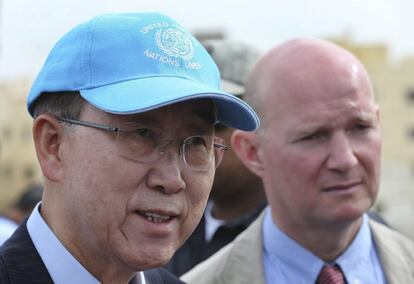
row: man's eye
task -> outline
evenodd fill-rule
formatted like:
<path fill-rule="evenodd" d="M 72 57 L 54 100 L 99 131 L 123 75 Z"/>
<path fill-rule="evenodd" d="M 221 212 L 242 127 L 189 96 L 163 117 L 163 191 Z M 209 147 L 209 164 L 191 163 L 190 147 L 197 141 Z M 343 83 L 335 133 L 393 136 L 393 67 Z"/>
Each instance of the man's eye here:
<path fill-rule="evenodd" d="M 207 147 L 207 143 L 204 137 L 198 136 L 193 136 L 195 137 L 191 137 L 185 141 L 186 144 L 190 144 L 194 146 L 203 146 Z"/>
<path fill-rule="evenodd" d="M 357 124 L 353 126 L 352 130 L 361 131 L 363 131 L 371 128 L 371 125 L 365 124 L 359 123 L 361 124 Z"/>
<path fill-rule="evenodd" d="M 204 138 L 202 137 L 192 137 L 189 142 L 192 144 L 197 144 L 195 145 L 202 144 L 206 144 Z"/>
<path fill-rule="evenodd" d="M 132 132 L 134 136 L 136 136 L 138 138 L 152 138 L 154 137 L 154 133 L 151 129 L 143 128 L 139 128 L 141 129 L 136 129 Z"/>
<path fill-rule="evenodd" d="M 312 141 L 321 140 L 326 138 L 326 135 L 322 133 L 313 133 L 315 134 L 311 134 L 303 137 L 298 140 L 300 141 Z"/>

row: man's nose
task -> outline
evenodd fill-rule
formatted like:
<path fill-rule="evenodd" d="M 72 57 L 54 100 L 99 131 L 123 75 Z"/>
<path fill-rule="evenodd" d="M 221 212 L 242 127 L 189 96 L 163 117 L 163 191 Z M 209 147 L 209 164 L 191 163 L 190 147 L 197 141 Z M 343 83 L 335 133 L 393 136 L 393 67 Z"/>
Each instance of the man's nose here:
<path fill-rule="evenodd" d="M 156 163 L 150 172 L 148 176 L 148 186 L 155 189 L 159 190 L 164 193 L 169 194 L 173 194 L 185 189 L 186 185 L 182 175 L 182 163 L 180 163 L 180 157 L 177 151 L 166 151 L 164 155 Z"/>
<path fill-rule="evenodd" d="M 352 143 L 347 136 L 346 133 L 341 133 L 339 134 L 335 134 L 330 142 L 327 161 L 327 165 L 328 169 L 335 171 L 339 171 L 341 172 L 346 171 L 350 169 L 358 163 L 358 160 L 355 153 L 355 149 L 353 149 Z"/>

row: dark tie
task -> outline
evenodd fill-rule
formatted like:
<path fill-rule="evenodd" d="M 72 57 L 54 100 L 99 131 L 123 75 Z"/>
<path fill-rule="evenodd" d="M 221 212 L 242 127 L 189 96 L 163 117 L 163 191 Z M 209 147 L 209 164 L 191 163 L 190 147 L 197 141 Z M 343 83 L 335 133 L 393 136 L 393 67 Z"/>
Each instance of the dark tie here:
<path fill-rule="evenodd" d="M 319 284 L 344 284 L 345 282 L 344 276 L 343 273 L 338 265 L 325 265 L 321 270 L 320 272 L 316 283 Z"/>

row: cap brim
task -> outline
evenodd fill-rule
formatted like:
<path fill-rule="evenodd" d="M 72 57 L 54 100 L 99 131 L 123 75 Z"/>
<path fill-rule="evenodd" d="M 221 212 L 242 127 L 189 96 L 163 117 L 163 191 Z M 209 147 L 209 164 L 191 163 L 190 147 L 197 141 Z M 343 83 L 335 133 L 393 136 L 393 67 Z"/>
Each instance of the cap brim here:
<path fill-rule="evenodd" d="M 149 77 L 126 81 L 122 82 L 90 89 L 80 90 L 81 95 L 84 99 L 97 108 L 109 113 L 126 115 L 149 111 L 158 108 L 175 103 L 200 98 L 209 98 L 214 101 L 218 109 L 218 120 L 226 126 L 247 131 L 251 131 L 259 128 L 259 119 L 251 107 L 243 101 L 234 96 L 229 94 L 185 78 L 173 77 Z"/>

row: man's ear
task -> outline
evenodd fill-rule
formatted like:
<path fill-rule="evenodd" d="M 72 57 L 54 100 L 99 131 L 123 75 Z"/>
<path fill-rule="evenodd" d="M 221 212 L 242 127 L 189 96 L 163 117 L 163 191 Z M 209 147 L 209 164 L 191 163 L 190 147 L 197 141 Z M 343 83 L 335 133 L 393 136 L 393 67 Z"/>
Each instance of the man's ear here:
<path fill-rule="evenodd" d="M 232 149 L 245 166 L 252 172 L 261 178 L 263 175 L 263 163 L 258 147 L 258 140 L 257 133 L 253 132 L 248 132 L 239 130 L 235 130 L 232 135 L 231 140 Z"/>
<path fill-rule="evenodd" d="M 53 116 L 46 114 L 41 114 L 34 120 L 33 129 L 33 134 L 36 152 L 42 172 L 45 178 L 55 182 L 61 179 L 62 175 L 62 163 L 61 154 L 62 140 L 64 132 L 63 127 Z"/>

